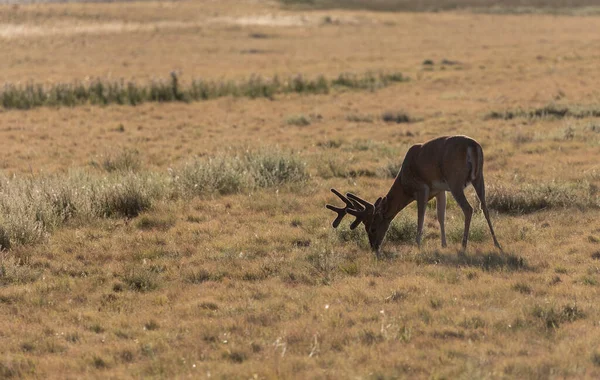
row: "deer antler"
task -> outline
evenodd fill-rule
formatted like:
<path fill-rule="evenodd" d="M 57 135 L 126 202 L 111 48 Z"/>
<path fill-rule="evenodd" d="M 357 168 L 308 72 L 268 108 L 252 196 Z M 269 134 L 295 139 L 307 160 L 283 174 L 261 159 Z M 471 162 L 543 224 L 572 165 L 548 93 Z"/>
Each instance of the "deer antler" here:
<path fill-rule="evenodd" d="M 337 213 L 338 215 L 331 225 L 336 229 L 344 217 L 347 213 L 347 208 L 353 208 L 354 204 L 339 192 L 336 189 L 332 188 L 331 191 L 343 201 L 347 205 L 344 207 L 338 207 L 328 204 L 325 207 Z"/>
<path fill-rule="evenodd" d="M 368 211 L 369 213 L 373 213 L 375 208 L 374 205 L 367 201 L 351 193 L 347 193 L 346 196 L 355 204 L 360 204 L 362 207 L 363 211 Z"/>
<path fill-rule="evenodd" d="M 374 214 L 375 210 L 375 206 L 363 199 L 351 193 L 347 193 L 346 195 L 351 202 L 353 203 L 354 207 L 352 208 L 348 208 L 347 211 L 350 214 L 356 217 L 355 222 L 349 227 L 352 229 L 356 228 L 361 222 L 370 217 Z"/>
<path fill-rule="evenodd" d="M 345 207 L 338 207 L 327 204 L 326 207 L 338 214 L 337 218 L 333 221 L 332 226 L 336 229 L 346 214 L 354 215 L 356 219 L 350 226 L 351 230 L 355 229 L 365 218 L 374 212 L 374 206 L 370 203 L 362 199 L 351 193 L 347 193 L 346 197 L 336 190 L 332 188 L 331 191 L 341 199 L 346 205 Z"/>

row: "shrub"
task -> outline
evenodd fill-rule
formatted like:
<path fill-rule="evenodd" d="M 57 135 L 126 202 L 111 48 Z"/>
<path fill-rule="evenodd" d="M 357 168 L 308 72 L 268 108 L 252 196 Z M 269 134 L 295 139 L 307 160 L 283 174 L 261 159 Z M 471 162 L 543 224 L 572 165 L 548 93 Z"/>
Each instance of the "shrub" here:
<path fill-rule="evenodd" d="M 306 165 L 295 155 L 274 150 L 251 153 L 247 154 L 244 161 L 247 162 L 248 169 L 252 176 L 255 187 L 262 188 L 277 186 L 288 183 L 304 183 L 308 178 L 308 174 L 306 170 Z"/>
<path fill-rule="evenodd" d="M 141 166 L 141 162 L 138 150 L 125 150 L 118 153 L 106 155 L 102 160 L 101 163 L 92 162 L 93 166 L 99 167 L 108 172 L 121 171 L 127 171 L 136 172 L 140 170 Z"/>
<path fill-rule="evenodd" d="M 294 154 L 273 149 L 253 152 L 248 152 L 242 157 L 237 156 L 233 157 L 218 156 L 208 160 L 197 160 L 187 164 L 179 171 L 172 171 L 172 175 L 175 186 L 182 195 L 187 196 L 204 195 L 213 193 L 224 194 L 236 193 L 241 191 L 305 182 L 309 177 L 304 163 Z"/>
<path fill-rule="evenodd" d="M 185 165 L 179 171 L 173 172 L 173 181 L 180 192 L 187 196 L 193 196 L 204 195 L 213 193 L 224 194 L 236 193 L 242 189 L 248 187 L 247 180 L 244 175 L 243 165 L 238 157 L 230 158 L 223 156 L 218 156 L 207 160 L 196 160 Z"/>
<path fill-rule="evenodd" d="M 412 243 L 416 240 L 417 228 L 417 221 L 405 214 L 402 214 L 395 218 L 390 225 L 389 229 L 386 235 L 386 240 L 390 242 L 399 243 Z"/>
<path fill-rule="evenodd" d="M 123 179 L 123 183 L 116 183 L 102 184 L 96 193 L 93 206 L 95 214 L 104 217 L 126 217 L 130 218 L 135 217 L 140 213 L 150 208 L 152 203 L 152 197 L 145 185 L 144 180 L 138 177 L 132 176 Z"/>
<path fill-rule="evenodd" d="M 399 173 L 402 167 L 402 161 L 396 160 L 394 161 L 390 160 L 387 164 L 378 170 L 379 175 L 384 178 L 396 178 L 396 177 Z"/>

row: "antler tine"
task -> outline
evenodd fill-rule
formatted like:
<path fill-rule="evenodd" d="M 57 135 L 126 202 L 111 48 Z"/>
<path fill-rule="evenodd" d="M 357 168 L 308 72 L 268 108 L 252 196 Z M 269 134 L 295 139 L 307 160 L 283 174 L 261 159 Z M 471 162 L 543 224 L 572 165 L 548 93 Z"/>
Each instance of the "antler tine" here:
<path fill-rule="evenodd" d="M 337 213 L 338 215 L 331 225 L 336 229 L 346 214 L 347 214 L 347 209 L 354 207 L 353 203 L 349 200 L 343 195 L 335 189 L 332 188 L 331 191 L 341 199 L 346 205 L 345 207 L 338 207 L 328 204 L 325 207 Z"/>
<path fill-rule="evenodd" d="M 347 206 L 347 207 L 351 207 L 353 206 L 353 202 L 352 202 L 342 194 L 340 192 L 333 188 L 331 188 L 331 191 L 343 201 Z"/>
<path fill-rule="evenodd" d="M 372 213 L 374 209 L 374 206 L 368 202 L 350 193 L 347 194 L 347 197 L 343 195 L 335 189 L 330 190 L 339 197 L 346 205 L 345 207 L 338 207 L 327 204 L 325 207 L 337 213 L 338 215 L 331 225 L 336 229 L 346 214 L 349 214 L 356 217 L 355 221 L 351 223 L 350 228 L 352 230 L 356 228 L 364 220 L 367 215 Z"/>
<path fill-rule="evenodd" d="M 337 213 L 338 215 L 334 221 L 333 220 L 332 226 L 336 229 L 346 214 L 346 208 L 344 207 L 340 208 L 327 204 L 326 207 L 327 208 Z"/>
<path fill-rule="evenodd" d="M 359 197 L 354 194 L 350 193 L 347 193 L 346 196 L 347 196 L 349 200 L 353 201 L 353 203 L 357 203 L 363 206 L 364 210 L 367 211 L 367 210 L 371 212 L 375 209 L 374 205 Z"/>

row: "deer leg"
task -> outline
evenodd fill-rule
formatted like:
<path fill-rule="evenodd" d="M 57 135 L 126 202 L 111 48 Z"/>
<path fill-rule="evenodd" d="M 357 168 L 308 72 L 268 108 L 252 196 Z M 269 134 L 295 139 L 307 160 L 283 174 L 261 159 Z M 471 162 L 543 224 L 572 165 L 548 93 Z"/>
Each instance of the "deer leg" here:
<path fill-rule="evenodd" d="M 465 220 L 464 232 L 462 244 L 463 250 L 466 250 L 468 240 L 470 224 L 472 216 L 473 210 L 472 206 L 469 203 L 464 193 L 464 189 L 461 184 L 458 186 L 451 186 L 451 192 L 456 201 L 461 208 L 464 214 Z"/>
<path fill-rule="evenodd" d="M 441 237 L 441 242 L 443 248 L 447 247 L 446 237 L 445 230 L 445 223 L 446 201 L 446 192 L 442 190 L 436 195 L 437 215 L 438 221 L 440 225 Z"/>
<path fill-rule="evenodd" d="M 487 207 L 485 197 L 485 192 L 484 179 L 483 174 L 475 179 L 472 183 L 475 189 L 477 195 L 481 203 L 481 207 L 489 227 L 495 246 L 502 251 L 502 249 L 495 235 Z"/>
<path fill-rule="evenodd" d="M 426 208 L 427 203 L 429 199 L 429 188 L 424 185 L 423 189 L 417 192 L 416 196 L 418 212 L 418 225 L 416 241 L 418 246 L 421 246 L 422 235 Z"/>

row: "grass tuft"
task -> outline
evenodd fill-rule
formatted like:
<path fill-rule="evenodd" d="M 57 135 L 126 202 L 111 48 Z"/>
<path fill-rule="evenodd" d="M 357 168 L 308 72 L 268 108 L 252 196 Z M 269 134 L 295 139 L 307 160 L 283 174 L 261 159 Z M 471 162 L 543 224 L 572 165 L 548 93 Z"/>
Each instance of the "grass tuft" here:
<path fill-rule="evenodd" d="M 521 256 L 510 253 L 504 253 L 492 252 L 488 253 L 478 252 L 470 255 L 462 254 L 445 254 L 438 251 L 433 251 L 429 252 L 421 252 L 416 255 L 409 257 L 418 264 L 430 264 L 443 265 L 451 267 L 472 267 L 479 268 L 485 271 L 505 270 L 510 271 L 531 271 L 533 270 Z"/>
<path fill-rule="evenodd" d="M 417 223 L 414 219 L 409 217 L 408 215 L 402 214 L 395 218 L 390 225 L 389 229 L 386 235 L 386 241 L 393 243 L 407 243 L 411 244 L 415 242 L 417 233 Z"/>
<path fill-rule="evenodd" d="M 158 274 L 154 271 L 148 268 L 142 267 L 132 267 L 127 270 L 124 274 L 122 279 L 128 286 L 132 290 L 140 292 L 146 292 L 155 290 L 159 288 L 159 281 Z"/>
<path fill-rule="evenodd" d="M 286 119 L 286 124 L 288 125 L 301 126 L 307 126 L 311 124 L 311 119 L 307 116 L 306 116 L 302 114 L 301 115 L 297 115 L 291 116 Z"/>
<path fill-rule="evenodd" d="M 586 106 L 549 104 L 543 107 L 536 108 L 529 110 L 518 109 L 514 110 L 496 111 L 492 111 L 485 116 L 486 119 L 492 119 L 511 120 L 516 118 L 543 119 L 553 119 L 574 118 L 578 119 L 594 117 L 600 117 L 600 108 L 593 106 Z"/>
<path fill-rule="evenodd" d="M 261 188 L 291 184 L 304 183 L 309 177 L 305 165 L 296 155 L 275 150 L 267 150 L 255 152 L 248 152 L 243 156 L 228 157 L 220 156 L 208 160 L 198 160 L 184 165 L 182 169 L 172 172 L 172 179 L 178 192 L 184 196 L 214 194 L 229 194 Z"/>
<path fill-rule="evenodd" d="M 87 82 L 63 83 L 48 85 L 31 83 L 24 85 L 6 83 L 0 93 L 0 105 L 6 109 L 28 109 L 45 106 L 54 107 L 66 106 L 71 107 L 89 104 L 96 105 L 118 104 L 123 105 L 136 105 L 147 102 L 186 102 L 207 100 L 227 96 L 255 98 L 272 98 L 277 94 L 293 93 L 312 94 L 327 94 L 333 88 L 361 89 L 373 90 L 408 80 L 400 73 L 379 73 L 369 72 L 362 74 L 342 74 L 328 81 L 323 75 L 311 80 L 299 75 L 283 81 L 276 76 L 270 79 L 255 75 L 241 81 L 192 79 L 188 86 L 181 86 L 178 74 L 173 71 L 167 80 L 153 80 L 144 86 L 131 81 L 111 81 L 98 79 Z"/>
<path fill-rule="evenodd" d="M 395 123 L 399 124 L 404 123 L 410 123 L 414 121 L 408 114 L 403 111 L 397 111 L 393 112 L 391 111 L 387 111 L 382 114 L 382 119 L 384 122 L 391 123 Z"/>
<path fill-rule="evenodd" d="M 91 166 L 98 167 L 108 172 L 122 171 L 125 172 L 138 172 L 141 167 L 141 161 L 139 153 L 137 150 L 126 150 L 113 154 L 109 154 L 103 157 L 100 163 L 92 161 Z"/>
<path fill-rule="evenodd" d="M 555 208 L 559 208 L 576 207 L 582 209 L 592 208 L 596 209 L 600 207 L 600 197 L 592 193 L 587 189 L 570 184 L 549 183 L 545 184 L 530 184 L 518 186 L 491 186 L 488 191 L 486 198 L 488 207 L 502 213 L 513 214 L 526 214 L 546 209 Z"/>
<path fill-rule="evenodd" d="M 558 329 L 562 323 L 569 323 L 586 317 L 585 313 L 576 306 L 578 305 L 565 305 L 564 307 L 557 309 L 553 306 L 542 305 L 536 305 L 532 311 L 532 315 L 543 323 L 543 326 L 547 329 Z"/>

